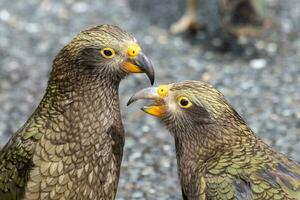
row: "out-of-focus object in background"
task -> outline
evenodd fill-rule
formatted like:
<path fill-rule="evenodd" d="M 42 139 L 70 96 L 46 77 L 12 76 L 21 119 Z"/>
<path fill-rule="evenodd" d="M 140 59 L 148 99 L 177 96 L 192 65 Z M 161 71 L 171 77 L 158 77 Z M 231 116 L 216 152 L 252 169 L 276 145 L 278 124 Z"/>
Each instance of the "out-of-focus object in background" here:
<path fill-rule="evenodd" d="M 195 31 L 199 29 L 200 28 L 200 24 L 198 20 L 197 13 L 198 0 L 186 0 L 187 3 L 186 8 L 185 14 L 182 16 L 180 20 L 173 24 L 170 28 L 171 33 L 175 34 L 190 30 L 193 31 Z"/>
<path fill-rule="evenodd" d="M 250 36 L 254 36 L 258 34 L 260 28 L 263 23 L 263 13 L 265 5 L 265 0 L 186 0 L 186 9 L 185 13 L 178 22 L 174 23 L 169 30 L 174 34 L 180 33 L 188 30 L 192 31 L 196 31 L 201 28 L 205 28 L 209 32 L 214 34 L 218 33 L 227 32 L 236 35 Z M 201 9 L 206 11 L 207 24 L 202 24 L 198 19 L 198 2 L 203 8 Z"/>

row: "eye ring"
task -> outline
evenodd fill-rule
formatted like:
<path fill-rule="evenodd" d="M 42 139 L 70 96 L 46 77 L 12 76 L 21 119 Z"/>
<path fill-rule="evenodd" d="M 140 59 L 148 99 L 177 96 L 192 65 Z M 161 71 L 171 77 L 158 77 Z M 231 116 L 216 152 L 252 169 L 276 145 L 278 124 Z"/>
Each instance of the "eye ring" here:
<path fill-rule="evenodd" d="M 110 48 L 105 48 L 101 49 L 99 53 L 104 57 L 104 58 L 109 59 L 115 56 L 115 52 L 114 49 Z"/>
<path fill-rule="evenodd" d="M 192 104 L 187 97 L 179 97 L 177 100 L 178 105 L 183 108 L 188 108 L 192 106 Z"/>

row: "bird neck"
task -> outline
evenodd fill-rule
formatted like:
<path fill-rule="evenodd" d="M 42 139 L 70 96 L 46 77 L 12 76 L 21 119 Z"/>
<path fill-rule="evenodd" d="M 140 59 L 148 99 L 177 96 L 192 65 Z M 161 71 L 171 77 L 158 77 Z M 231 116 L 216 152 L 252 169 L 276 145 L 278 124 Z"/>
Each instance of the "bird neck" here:
<path fill-rule="evenodd" d="M 55 118 L 59 116 L 61 118 L 61 123 L 72 124 L 73 128 L 77 128 L 79 130 L 74 131 L 65 126 L 59 127 L 69 134 L 77 135 L 81 137 L 83 133 L 87 135 L 94 134 L 102 134 L 103 131 L 107 131 L 114 125 L 121 126 L 118 122 L 120 119 L 120 115 L 118 91 L 119 83 L 121 79 L 111 78 L 104 75 L 95 73 L 96 74 L 89 73 L 78 76 L 75 74 L 64 74 L 59 76 L 52 71 L 49 81 L 46 93 L 38 109 L 39 116 L 43 116 L 47 119 L 50 112 L 51 118 Z M 97 128 L 101 128 L 104 130 L 86 130 L 86 128 L 94 125 L 97 124 Z"/>
<path fill-rule="evenodd" d="M 47 90 L 45 97 L 45 101 L 51 100 L 53 108 L 57 107 L 63 107 L 67 104 L 76 103 L 76 102 L 82 104 L 82 110 L 85 106 L 89 107 L 92 103 L 95 112 L 99 109 L 108 109 L 113 106 L 119 107 L 118 98 L 118 92 L 119 82 L 106 78 L 108 79 L 90 80 L 81 80 L 76 83 L 56 83 L 55 85 L 49 84 Z"/>
<path fill-rule="evenodd" d="M 45 95 L 36 112 L 31 120 L 36 123 L 29 123 L 34 125 L 39 135 L 36 144 L 33 159 L 34 171 L 40 171 L 45 168 L 49 173 L 45 176 L 35 175 L 35 179 L 30 177 L 28 182 L 32 185 L 45 185 L 44 189 L 37 188 L 37 192 L 33 189 L 26 189 L 26 197 L 38 193 L 47 193 L 52 186 L 45 182 L 46 176 L 52 177 L 53 182 L 58 183 L 61 178 L 68 180 L 68 188 L 74 195 L 80 193 L 74 192 L 77 188 L 85 188 L 81 195 L 82 199 L 102 199 L 104 194 L 105 199 L 111 199 L 115 196 L 122 156 L 124 143 L 124 133 L 120 115 L 118 93 L 118 87 L 119 83 L 114 80 L 102 78 L 102 79 L 91 78 L 77 79 L 78 82 L 53 82 L 50 77 L 49 84 Z M 53 167 L 56 163 L 60 163 L 60 168 Z M 91 198 L 90 194 L 94 194 L 94 198 Z M 43 151 L 43 155 L 38 153 Z"/>
<path fill-rule="evenodd" d="M 184 133 L 174 133 L 175 138 L 175 142 L 177 155 L 177 160 L 188 160 L 191 166 L 185 166 L 191 168 L 195 167 L 204 166 L 205 163 L 216 153 L 216 149 L 222 149 L 224 143 L 221 138 L 217 137 L 213 125 L 202 125 L 197 127 L 198 130 L 191 130 L 191 131 L 187 129 Z"/>
<path fill-rule="evenodd" d="M 185 167 L 191 170 L 199 170 L 205 173 L 205 170 L 223 155 L 231 151 L 232 151 L 233 146 L 241 146 L 246 141 L 250 143 L 255 143 L 256 137 L 243 121 L 240 123 L 231 123 L 222 121 L 218 121 L 214 123 L 205 124 L 201 124 L 196 126 L 191 129 L 187 128 L 184 133 L 174 133 L 177 156 L 178 159 L 184 161 L 188 161 Z"/>

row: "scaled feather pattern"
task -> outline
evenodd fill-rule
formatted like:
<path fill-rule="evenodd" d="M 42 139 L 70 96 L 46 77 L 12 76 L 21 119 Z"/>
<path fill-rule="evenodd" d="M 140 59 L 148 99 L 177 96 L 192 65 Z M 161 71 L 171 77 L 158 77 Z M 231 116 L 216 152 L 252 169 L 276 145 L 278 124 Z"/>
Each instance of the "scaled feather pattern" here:
<path fill-rule="evenodd" d="M 118 89 L 120 81 L 130 72 L 122 68 L 129 60 L 127 49 L 132 45 L 137 45 L 135 38 L 118 27 L 111 25 L 103 25 L 90 28 L 81 32 L 68 44 L 61 50 L 53 61 L 53 65 L 45 95 L 36 110 L 24 125 L 9 141 L 0 152 L 0 200 L 28 199 L 32 200 L 45 199 L 77 200 L 81 199 L 90 200 L 98 199 L 109 200 L 114 199 L 116 194 L 124 145 L 124 131 L 120 115 Z M 131 58 L 132 63 L 135 58 Z"/>
<path fill-rule="evenodd" d="M 188 200 L 273 200 L 300 200 L 300 165 L 275 150 L 259 139 L 246 123 L 234 109 L 226 100 L 223 94 L 208 84 L 196 81 L 185 81 L 183 82 L 170 84 L 166 86 L 161 86 L 157 88 L 147 88 L 139 92 L 131 98 L 130 103 L 139 99 L 150 99 L 154 100 L 152 105 L 144 107 L 143 110 L 148 113 L 159 117 L 175 138 L 176 152 L 178 171 L 182 188 L 183 199 Z M 163 91 L 163 95 L 155 94 Z"/>

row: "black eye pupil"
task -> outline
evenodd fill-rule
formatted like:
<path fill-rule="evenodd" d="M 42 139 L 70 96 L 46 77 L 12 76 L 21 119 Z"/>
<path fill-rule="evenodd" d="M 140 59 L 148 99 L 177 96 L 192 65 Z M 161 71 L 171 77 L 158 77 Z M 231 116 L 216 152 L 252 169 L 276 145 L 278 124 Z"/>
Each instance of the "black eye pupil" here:
<path fill-rule="evenodd" d="M 187 106 L 189 103 L 189 101 L 185 99 L 181 99 L 180 102 L 181 105 L 183 106 Z"/>
<path fill-rule="evenodd" d="M 113 53 L 109 50 L 104 50 L 104 55 L 108 56 L 112 56 Z"/>

